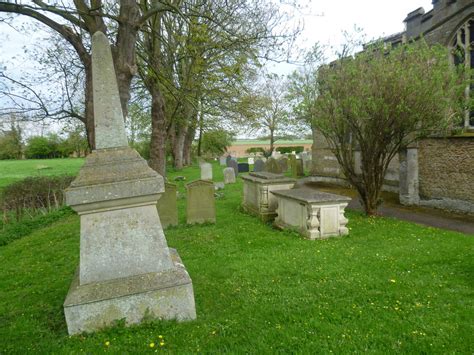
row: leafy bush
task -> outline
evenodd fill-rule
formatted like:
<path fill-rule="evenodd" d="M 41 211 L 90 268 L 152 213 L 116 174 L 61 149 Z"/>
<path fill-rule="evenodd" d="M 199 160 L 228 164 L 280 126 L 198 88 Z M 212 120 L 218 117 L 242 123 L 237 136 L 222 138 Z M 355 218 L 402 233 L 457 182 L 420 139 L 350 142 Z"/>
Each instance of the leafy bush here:
<path fill-rule="evenodd" d="M 255 153 L 265 153 L 265 149 L 261 147 L 252 147 L 246 150 L 247 155 L 248 154 Z"/>
<path fill-rule="evenodd" d="M 74 178 L 74 176 L 64 175 L 63 176 L 35 177 L 30 177 L 7 186 L 2 190 L 0 203 L 3 213 L 3 222 L 8 223 L 10 216 L 14 216 L 17 221 L 25 215 L 33 216 L 39 213 L 47 213 L 64 205 L 64 195 L 63 190 L 68 187 Z"/>
<path fill-rule="evenodd" d="M 276 150 L 282 154 L 292 153 L 293 151 L 297 153 L 300 153 L 304 151 L 304 147 L 302 146 L 290 146 L 288 147 L 277 147 Z"/>
<path fill-rule="evenodd" d="M 218 156 L 222 154 L 227 151 L 227 147 L 231 145 L 234 137 L 232 133 L 222 130 L 217 129 L 204 132 L 202 136 L 201 147 L 201 153 L 213 156 Z"/>

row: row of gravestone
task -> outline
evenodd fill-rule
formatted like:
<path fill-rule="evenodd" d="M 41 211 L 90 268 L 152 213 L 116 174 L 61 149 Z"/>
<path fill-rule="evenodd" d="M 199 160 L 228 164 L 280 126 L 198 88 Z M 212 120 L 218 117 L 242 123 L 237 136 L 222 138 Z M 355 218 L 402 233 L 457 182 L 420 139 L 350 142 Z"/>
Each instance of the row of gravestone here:
<path fill-rule="evenodd" d="M 249 172 L 250 168 L 249 164 L 247 163 L 239 163 L 235 162 L 237 161 L 231 160 L 228 167 L 224 169 L 224 173 L 225 175 L 227 170 L 227 175 L 231 174 L 229 169 L 232 169 L 234 174 L 234 181 L 236 176 L 240 173 L 247 172 Z M 201 180 L 213 180 L 213 176 L 212 165 L 209 163 L 200 163 Z"/>
<path fill-rule="evenodd" d="M 207 223 L 216 223 L 216 217 L 215 198 L 214 194 L 215 190 L 214 183 L 208 180 L 197 180 L 186 184 L 186 191 L 187 206 L 186 211 L 186 224 Z M 165 190 L 157 204 L 158 213 L 163 228 L 178 225 L 177 192 L 177 185 L 165 182 Z"/>
<path fill-rule="evenodd" d="M 254 165 L 254 172 L 260 172 L 264 171 L 277 174 L 286 173 L 290 169 L 291 173 L 293 177 L 297 177 L 304 176 L 304 164 L 302 159 L 298 159 L 292 154 L 289 159 L 283 156 L 278 159 L 268 158 L 266 162 L 263 162 L 263 160 L 257 159 Z"/>

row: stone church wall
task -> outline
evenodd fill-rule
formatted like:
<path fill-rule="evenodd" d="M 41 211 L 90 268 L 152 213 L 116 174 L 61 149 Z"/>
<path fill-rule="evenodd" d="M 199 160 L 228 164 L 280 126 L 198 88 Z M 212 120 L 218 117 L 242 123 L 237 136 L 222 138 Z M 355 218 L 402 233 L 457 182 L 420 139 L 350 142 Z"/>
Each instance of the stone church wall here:
<path fill-rule="evenodd" d="M 452 138 L 432 138 L 422 140 L 419 144 L 418 152 L 420 204 L 466 212 L 474 215 L 474 137 L 468 137 L 462 138 L 454 137 Z"/>

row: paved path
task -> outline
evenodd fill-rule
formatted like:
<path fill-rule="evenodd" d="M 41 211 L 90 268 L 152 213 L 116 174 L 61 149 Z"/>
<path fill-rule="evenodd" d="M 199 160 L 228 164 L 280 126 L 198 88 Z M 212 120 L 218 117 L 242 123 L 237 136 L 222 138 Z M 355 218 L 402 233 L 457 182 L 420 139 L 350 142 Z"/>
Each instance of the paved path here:
<path fill-rule="evenodd" d="M 385 204 L 378 208 L 379 215 L 391 217 L 433 227 L 444 229 L 451 230 L 474 235 L 474 221 L 459 215 L 450 215 L 450 214 L 427 208 L 412 208 L 401 206 L 396 206 Z M 362 210 L 362 207 L 357 198 L 354 198 L 347 207 L 353 209 Z"/>
<path fill-rule="evenodd" d="M 468 234 L 474 235 L 474 217 L 463 215 L 450 213 L 436 209 L 421 207 L 410 207 L 400 205 L 398 201 L 398 195 L 391 193 L 383 193 L 384 203 L 378 210 L 379 214 L 383 216 L 392 217 L 424 225 L 443 229 L 456 231 Z M 354 190 L 338 186 L 331 185 L 323 183 L 311 183 L 311 188 L 317 188 L 323 191 L 346 195 L 352 197 L 352 201 L 348 205 L 349 209 L 363 210 Z"/>

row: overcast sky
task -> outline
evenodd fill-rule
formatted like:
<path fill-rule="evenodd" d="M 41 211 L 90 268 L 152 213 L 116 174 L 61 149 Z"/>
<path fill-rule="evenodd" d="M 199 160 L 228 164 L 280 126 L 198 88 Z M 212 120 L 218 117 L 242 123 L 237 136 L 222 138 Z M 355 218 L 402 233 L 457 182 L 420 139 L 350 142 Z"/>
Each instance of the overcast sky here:
<path fill-rule="evenodd" d="M 298 42 L 299 47 L 311 48 L 314 43 L 318 42 L 323 45 L 327 46 L 327 55 L 330 56 L 330 46 L 337 48 L 343 41 L 342 31 L 350 31 L 356 26 L 362 28 L 368 40 L 404 31 L 404 25 L 403 21 L 408 13 L 420 7 L 424 8 L 427 13 L 432 7 L 430 0 L 301 0 L 301 4 L 307 5 L 305 9 L 294 18 L 295 22 L 300 21 L 304 22 L 304 30 Z M 47 35 L 39 31 L 33 33 L 21 31 L 16 31 L 4 23 L 0 23 L 0 71 L 5 65 L 10 75 L 26 74 L 33 69 L 34 63 L 30 60 L 23 59 L 23 48 L 32 49 L 36 47 L 41 47 L 42 43 L 41 39 Z M 270 69 L 284 75 L 295 69 L 294 65 L 280 64 Z M 24 18 L 15 20 L 15 26 L 19 28 L 30 20 Z M 0 13 L 0 17 L 5 15 Z"/>
<path fill-rule="evenodd" d="M 307 10 L 303 10 L 294 20 L 304 22 L 304 30 L 299 41 L 300 46 L 310 47 L 316 42 L 329 46 L 338 46 L 342 41 L 342 31 L 346 30 L 351 31 L 355 25 L 362 28 L 369 39 L 376 38 L 405 30 L 403 21 L 408 13 L 419 7 L 424 7 L 426 12 L 431 9 L 431 0 L 305 0 L 300 4 L 307 4 Z M 0 23 L 0 63 L 26 64 L 22 62 L 16 62 L 21 54 L 24 46 L 29 47 L 42 46 L 38 39 L 45 34 L 37 33 L 32 35 L 31 33 L 25 34 L 15 31 L 5 24 Z M 24 21 L 16 21 L 17 25 Z M 13 56 L 17 59 L 12 61 Z"/>

